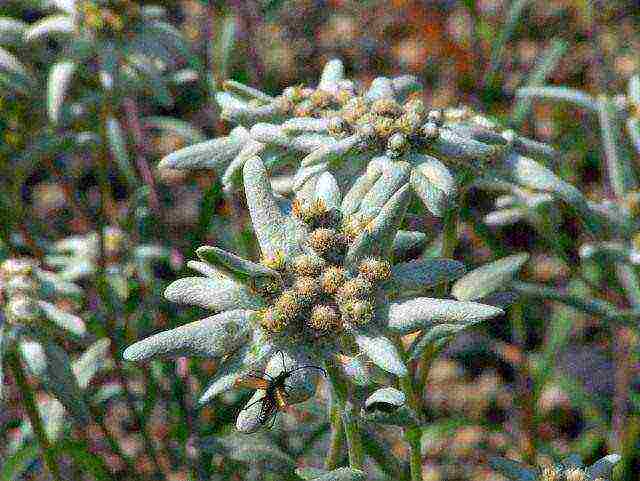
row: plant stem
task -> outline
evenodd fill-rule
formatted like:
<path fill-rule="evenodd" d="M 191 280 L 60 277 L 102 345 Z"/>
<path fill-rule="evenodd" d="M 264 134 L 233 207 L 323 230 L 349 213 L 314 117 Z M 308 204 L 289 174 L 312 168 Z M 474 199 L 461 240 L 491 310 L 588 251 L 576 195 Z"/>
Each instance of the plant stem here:
<path fill-rule="evenodd" d="M 403 429 L 405 438 L 410 447 L 410 465 L 411 481 L 423 481 L 422 474 L 422 464 L 421 443 L 422 431 L 418 426 L 408 427 Z M 422 400 L 416 393 L 414 386 L 414 379 L 411 374 L 399 378 L 399 384 L 406 398 L 408 406 L 415 412 L 419 419 L 423 418 Z M 399 351 L 406 362 L 407 357 L 401 339 L 396 339 L 396 345 Z"/>
<path fill-rule="evenodd" d="M 405 438 L 410 446 L 410 465 L 411 481 L 423 481 L 422 472 L 421 440 L 421 431 L 418 427 L 405 428 Z"/>
<path fill-rule="evenodd" d="M 44 428 L 43 423 L 38 410 L 33 391 L 28 382 L 27 377 L 21 362 L 20 356 L 16 346 L 7 352 L 7 360 L 14 374 L 15 380 L 19 390 L 32 427 L 41 449 L 45 464 L 52 477 L 56 481 L 62 481 L 57 460 L 55 451 L 50 444 Z"/>
<path fill-rule="evenodd" d="M 98 180 L 101 192 L 100 214 L 98 216 L 97 228 L 99 241 L 99 252 L 98 271 L 96 277 L 96 286 L 99 297 L 106 308 L 107 330 L 112 341 L 110 345 L 110 352 L 114 362 L 114 370 L 124 392 L 127 406 L 139 426 L 146 454 L 150 459 L 154 467 L 154 478 L 162 481 L 165 477 L 152 441 L 147 431 L 146 419 L 138 411 L 135 404 L 135 398 L 129 388 L 120 355 L 121 349 L 120 337 L 117 333 L 118 329 L 115 322 L 118 316 L 112 300 L 106 272 L 107 263 L 105 249 L 105 240 L 104 236 L 107 219 L 107 202 L 112 201 L 108 177 L 108 170 L 109 152 L 107 140 L 107 124 L 109 116 L 109 109 L 108 100 L 105 100 L 101 113 L 100 123 L 102 143 L 102 149 L 97 160 Z"/>
<path fill-rule="evenodd" d="M 347 400 L 347 387 L 341 379 L 339 374 L 336 368 L 333 364 L 327 363 L 326 368 L 328 374 L 328 378 L 332 388 L 332 393 L 338 409 L 341 415 L 342 423 L 346 437 L 349 457 L 349 463 L 351 468 L 361 470 L 363 467 L 364 455 L 361 437 L 358 425 L 352 414 L 353 408 Z"/>
<path fill-rule="evenodd" d="M 452 258 L 457 242 L 457 237 L 458 217 L 459 211 L 457 207 L 453 207 L 447 211 L 443 219 L 443 235 L 441 251 L 441 257 L 446 258 Z"/>
<path fill-rule="evenodd" d="M 445 214 L 443 218 L 443 227 L 441 251 L 440 258 L 452 259 L 457 243 L 457 234 L 459 210 L 457 207 L 451 207 Z M 448 289 L 448 283 L 445 283 L 437 288 L 436 296 L 441 297 L 445 295 Z"/>
<path fill-rule="evenodd" d="M 338 402 L 333 398 L 330 414 L 331 430 L 330 446 L 328 454 L 325 460 L 324 466 L 326 470 L 332 470 L 336 468 L 342 451 L 344 433 L 340 410 Z"/>
<path fill-rule="evenodd" d="M 537 455 L 535 441 L 537 432 L 535 417 L 535 400 L 530 388 L 532 382 L 526 358 L 522 353 L 519 357 L 521 361 L 516 364 L 517 379 L 516 381 L 521 393 L 518 404 L 521 427 L 521 451 L 526 462 L 534 463 Z M 512 341 L 523 354 L 525 349 L 527 332 L 523 317 L 523 309 L 522 302 L 517 302 L 511 307 Z"/>
<path fill-rule="evenodd" d="M 124 111 L 127 118 L 127 124 L 130 130 L 136 151 L 135 161 L 136 166 L 144 183 L 149 189 L 149 202 L 151 207 L 160 219 L 162 213 L 155 178 L 147 160 L 147 143 L 145 137 L 139 118 L 139 113 L 137 105 L 133 98 L 127 97 L 122 102 Z"/>

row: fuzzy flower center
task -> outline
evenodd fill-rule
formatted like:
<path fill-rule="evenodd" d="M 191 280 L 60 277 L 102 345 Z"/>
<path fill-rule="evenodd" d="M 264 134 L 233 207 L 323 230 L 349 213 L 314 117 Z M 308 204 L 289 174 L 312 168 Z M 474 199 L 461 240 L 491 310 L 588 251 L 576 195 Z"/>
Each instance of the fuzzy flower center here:
<path fill-rule="evenodd" d="M 311 341 L 320 339 L 334 338 L 345 329 L 352 329 L 369 324 L 374 318 L 377 295 L 382 284 L 391 278 L 391 267 L 389 262 L 376 258 L 367 258 L 360 262 L 356 272 L 351 272 L 344 267 L 344 258 L 353 238 L 345 233 L 345 223 L 335 212 L 327 210 L 320 200 L 304 206 L 295 203 L 293 212 L 309 229 L 305 244 L 310 248 L 307 253 L 288 259 L 280 255 L 262 260 L 262 264 L 278 272 L 280 279 L 253 287 L 268 301 L 268 306 L 259 313 L 259 322 L 264 330 L 273 335 L 290 339 Z"/>

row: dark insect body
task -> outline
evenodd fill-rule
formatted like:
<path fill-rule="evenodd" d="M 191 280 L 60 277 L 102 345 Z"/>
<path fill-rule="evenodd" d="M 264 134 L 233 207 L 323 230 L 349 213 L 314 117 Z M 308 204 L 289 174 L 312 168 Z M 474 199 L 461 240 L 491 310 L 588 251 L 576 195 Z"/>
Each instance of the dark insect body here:
<path fill-rule="evenodd" d="M 276 377 L 272 376 L 265 372 L 258 372 L 240 377 L 235 381 L 234 386 L 240 388 L 261 389 L 265 391 L 265 395 L 244 408 L 246 410 L 258 403 L 262 403 L 261 409 L 258 418 L 259 427 L 254 432 L 264 426 L 268 426 L 268 430 L 273 427 L 278 412 L 283 411 L 289 406 L 288 401 L 290 387 L 286 383 L 287 379 L 296 371 L 307 369 L 318 369 L 326 378 L 326 371 L 320 367 L 311 365 L 297 367 L 291 370 L 287 370 L 283 352 L 279 351 L 282 357 L 283 369 Z"/>

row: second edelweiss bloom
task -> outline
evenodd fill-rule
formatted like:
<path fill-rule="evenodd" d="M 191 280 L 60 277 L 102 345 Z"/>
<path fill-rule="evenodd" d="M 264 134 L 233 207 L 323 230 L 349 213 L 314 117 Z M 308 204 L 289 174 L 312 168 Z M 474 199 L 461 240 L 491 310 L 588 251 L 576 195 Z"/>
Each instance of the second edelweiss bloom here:
<path fill-rule="evenodd" d="M 464 273 L 463 265 L 453 260 L 429 259 L 395 263 L 391 260 L 406 258 L 406 252 L 424 240 L 420 233 L 398 231 L 411 197 L 408 184 L 400 187 L 370 177 L 357 182 L 343 198 L 335 178 L 327 172 L 321 176 L 311 198 L 291 202 L 272 193 L 266 170 L 259 157 L 252 157 L 244 165 L 244 186 L 249 210 L 262 255 L 260 262 L 252 262 L 215 247 L 200 247 L 197 252 L 201 260 L 188 265 L 205 276 L 180 279 L 169 286 L 164 294 L 171 301 L 197 305 L 218 312 L 214 316 L 154 335 L 129 347 L 124 355 L 129 360 L 146 360 L 154 357 L 199 356 L 223 359 L 221 367 L 201 398 L 203 403 L 233 387 L 238 378 L 252 370 L 265 369 L 267 374 L 276 376 L 285 369 L 336 362 L 346 354 L 354 356 L 351 370 L 362 354 L 380 368 L 396 376 L 407 376 L 407 368 L 396 347 L 397 336 L 443 324 L 463 326 L 499 315 L 503 310 L 486 304 L 419 297 L 436 284 L 458 278 Z M 318 370 L 298 370 L 288 380 L 288 403 L 301 402 L 313 395 L 319 375 Z M 237 426 L 240 431 L 253 431 L 260 423 L 261 402 L 239 414 Z M 265 395 L 258 390 L 249 404 Z M 388 174 L 390 166 L 380 165 L 380 170 Z"/>

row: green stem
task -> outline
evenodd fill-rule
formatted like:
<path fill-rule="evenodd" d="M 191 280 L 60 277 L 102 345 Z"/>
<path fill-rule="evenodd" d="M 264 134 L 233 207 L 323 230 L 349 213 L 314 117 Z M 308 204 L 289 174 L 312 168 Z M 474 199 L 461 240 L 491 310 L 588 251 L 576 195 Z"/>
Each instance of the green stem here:
<path fill-rule="evenodd" d="M 410 465 L 411 481 L 423 481 L 422 474 L 422 465 L 421 442 L 422 432 L 418 426 L 404 428 L 404 435 L 406 440 L 410 447 Z M 407 400 L 407 404 L 417 415 L 422 421 L 423 413 L 422 398 L 417 395 L 414 386 L 414 378 L 410 375 L 399 378 L 399 384 Z M 406 362 L 407 357 L 402 343 L 400 339 L 396 339 L 396 345 Z"/>
<path fill-rule="evenodd" d="M 447 211 L 443 219 L 443 235 L 441 253 L 441 257 L 446 258 L 452 258 L 457 244 L 457 237 L 458 217 L 459 211 L 457 207 L 453 207 Z"/>
<path fill-rule="evenodd" d="M 358 425 L 352 414 L 352 410 L 347 398 L 347 388 L 345 384 L 342 380 L 336 368 L 333 364 L 327 363 L 326 368 L 328 374 L 328 378 L 332 388 L 332 392 L 340 414 L 346 438 L 349 458 L 350 468 L 362 470 L 364 462 L 364 455 L 362 441 Z"/>
<path fill-rule="evenodd" d="M 445 213 L 443 220 L 443 227 L 441 251 L 440 257 L 447 259 L 452 259 L 457 243 L 457 234 L 459 210 L 457 207 L 453 207 Z M 448 288 L 448 283 L 444 283 L 436 289 L 436 296 L 439 297 L 446 295 Z"/>
<path fill-rule="evenodd" d="M 331 434 L 329 451 L 324 463 L 325 470 L 335 470 L 339 461 L 343 445 L 344 433 L 340 410 L 338 402 L 334 399 L 332 403 L 330 415 L 331 429 Z"/>
<path fill-rule="evenodd" d="M 411 481 L 423 481 L 422 472 L 421 440 L 421 429 L 414 427 L 405 429 L 405 438 L 410 446 L 410 465 Z"/>
<path fill-rule="evenodd" d="M 34 393 L 28 382 L 17 348 L 12 348 L 7 354 L 8 363 L 12 370 L 33 430 L 40 446 L 45 464 L 52 477 L 56 481 L 62 481 L 57 460 L 55 451 L 51 446 L 45 431 L 41 417 L 36 404 Z"/>

